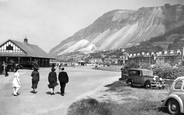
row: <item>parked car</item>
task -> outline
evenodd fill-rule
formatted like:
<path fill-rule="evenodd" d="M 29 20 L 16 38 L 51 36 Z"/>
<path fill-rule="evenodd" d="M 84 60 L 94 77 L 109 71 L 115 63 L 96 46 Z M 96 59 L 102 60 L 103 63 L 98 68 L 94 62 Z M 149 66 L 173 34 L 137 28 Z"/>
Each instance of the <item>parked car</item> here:
<path fill-rule="evenodd" d="M 160 88 L 164 88 L 165 86 L 165 85 L 164 81 L 157 76 L 153 75 L 153 71 L 151 70 L 146 69 L 134 68 L 130 68 L 128 71 L 128 72 L 126 83 L 131 86 L 138 86 L 142 87 L 142 86 L 146 88 L 156 87 Z"/>
<path fill-rule="evenodd" d="M 7 63 L 7 71 L 12 72 L 14 72 L 15 67 L 15 63 L 11 62 Z"/>
<path fill-rule="evenodd" d="M 39 68 L 37 62 L 33 61 L 29 61 L 22 63 L 18 64 L 18 65 L 21 69 L 25 68 L 23 69 L 34 69 L 34 67 L 35 67 Z"/>
<path fill-rule="evenodd" d="M 163 104 L 162 103 L 162 107 L 167 107 L 168 111 L 173 115 L 181 115 L 179 114 L 184 113 L 184 75 L 183 77 L 179 77 L 174 80 L 171 86 L 170 91 L 167 98 L 164 100 L 162 100 Z"/>

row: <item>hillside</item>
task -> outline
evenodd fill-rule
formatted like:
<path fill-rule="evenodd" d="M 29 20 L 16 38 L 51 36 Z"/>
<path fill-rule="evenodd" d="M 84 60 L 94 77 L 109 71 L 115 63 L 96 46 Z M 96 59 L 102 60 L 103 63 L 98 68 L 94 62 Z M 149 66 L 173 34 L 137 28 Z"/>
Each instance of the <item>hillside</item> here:
<path fill-rule="evenodd" d="M 176 28 L 167 32 L 163 35 L 151 38 L 150 40 L 143 42 L 140 43 L 140 45 L 131 47 L 126 49 L 127 51 L 131 53 L 146 52 L 154 52 L 166 50 L 175 50 L 179 49 L 181 50 L 183 48 L 184 44 L 184 26 L 183 26 Z"/>
<path fill-rule="evenodd" d="M 106 13 L 93 22 L 94 23 L 85 28 L 80 30 L 70 37 L 64 40 L 50 51 L 48 55 L 57 56 L 69 53 L 76 52 L 89 53 L 101 50 L 110 50 L 122 48 L 128 48 L 137 46 L 142 47 L 141 45 L 145 46 L 149 49 L 159 50 L 164 49 L 176 47 L 170 43 L 172 42 L 175 43 L 182 43 L 177 41 L 177 40 L 172 41 L 171 39 L 171 38 L 175 39 L 174 35 L 176 31 L 180 30 L 179 27 L 183 28 L 184 22 L 184 5 L 171 5 L 167 4 L 163 6 L 153 7 L 142 7 L 136 11 L 128 10 L 124 10 L 120 9 L 111 11 Z M 182 30 L 178 34 L 176 38 L 179 39 L 182 37 Z M 164 42 L 156 42 L 157 40 Z M 167 39 L 169 41 L 163 41 Z M 149 40 L 149 42 L 145 42 Z M 155 41 L 154 43 L 153 45 L 153 41 Z"/>

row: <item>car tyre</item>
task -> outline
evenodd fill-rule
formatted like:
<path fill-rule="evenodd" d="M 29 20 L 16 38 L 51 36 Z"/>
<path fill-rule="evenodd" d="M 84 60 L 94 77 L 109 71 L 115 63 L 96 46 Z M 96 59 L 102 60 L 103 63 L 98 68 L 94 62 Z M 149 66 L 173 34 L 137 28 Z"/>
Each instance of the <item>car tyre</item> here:
<path fill-rule="evenodd" d="M 133 85 L 132 80 L 130 79 L 128 79 L 127 82 L 128 85 L 132 87 Z"/>
<path fill-rule="evenodd" d="M 167 106 L 169 113 L 171 113 L 173 115 L 179 115 L 180 113 L 180 107 L 178 102 L 176 102 L 178 101 L 174 99 L 170 99 L 167 104 Z"/>
<path fill-rule="evenodd" d="M 148 81 L 145 83 L 145 87 L 146 89 L 151 88 L 151 84 L 150 81 Z"/>

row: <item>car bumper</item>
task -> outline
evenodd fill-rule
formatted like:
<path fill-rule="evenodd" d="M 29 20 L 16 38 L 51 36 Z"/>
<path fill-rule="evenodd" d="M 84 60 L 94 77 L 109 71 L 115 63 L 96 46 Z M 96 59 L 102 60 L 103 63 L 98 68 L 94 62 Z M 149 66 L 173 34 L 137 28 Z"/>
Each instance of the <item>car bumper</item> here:
<path fill-rule="evenodd" d="M 163 88 L 165 87 L 165 84 L 164 83 L 156 82 L 152 82 L 151 85 L 152 87 L 156 87 Z"/>

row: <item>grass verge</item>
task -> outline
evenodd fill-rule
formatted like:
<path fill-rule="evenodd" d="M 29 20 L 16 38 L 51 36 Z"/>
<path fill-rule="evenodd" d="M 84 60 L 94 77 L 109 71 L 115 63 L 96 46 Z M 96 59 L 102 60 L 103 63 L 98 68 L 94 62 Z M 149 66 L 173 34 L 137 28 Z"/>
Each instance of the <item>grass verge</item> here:
<path fill-rule="evenodd" d="M 118 104 L 114 102 L 111 101 L 107 102 L 100 102 L 95 99 L 91 98 L 87 99 L 83 99 L 76 102 L 72 104 L 69 108 L 68 115 L 168 115 L 167 113 L 163 113 L 163 112 L 158 110 L 157 108 L 160 103 L 161 102 L 155 102 L 142 100 L 138 101 L 134 101 L 134 103 Z"/>

